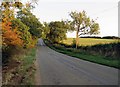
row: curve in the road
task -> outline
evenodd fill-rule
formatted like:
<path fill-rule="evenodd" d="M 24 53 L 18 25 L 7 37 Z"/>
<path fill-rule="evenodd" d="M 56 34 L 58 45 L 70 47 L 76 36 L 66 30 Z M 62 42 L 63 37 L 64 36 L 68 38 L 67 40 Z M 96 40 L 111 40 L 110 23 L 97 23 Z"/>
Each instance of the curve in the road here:
<path fill-rule="evenodd" d="M 37 62 L 40 68 L 39 69 L 40 77 L 41 81 L 41 85 L 117 85 L 118 83 L 118 70 L 114 68 L 109 67 L 97 64 L 82 60 L 72 57 L 59 53 L 53 50 L 46 46 L 45 45 L 42 39 L 39 39 L 38 44 L 39 45 L 37 51 Z"/>

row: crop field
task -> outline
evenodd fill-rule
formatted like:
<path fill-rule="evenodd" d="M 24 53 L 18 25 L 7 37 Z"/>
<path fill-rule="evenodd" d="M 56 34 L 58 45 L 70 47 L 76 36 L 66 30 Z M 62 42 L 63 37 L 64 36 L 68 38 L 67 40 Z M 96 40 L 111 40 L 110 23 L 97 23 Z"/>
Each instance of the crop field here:
<path fill-rule="evenodd" d="M 120 42 L 120 38 L 119 40 L 117 39 L 103 39 L 89 38 L 79 38 L 79 46 L 90 46 L 98 44 L 107 44 L 111 43 Z M 65 44 L 71 45 L 73 43 L 73 39 L 76 39 L 74 38 L 68 38 L 62 42 Z"/>

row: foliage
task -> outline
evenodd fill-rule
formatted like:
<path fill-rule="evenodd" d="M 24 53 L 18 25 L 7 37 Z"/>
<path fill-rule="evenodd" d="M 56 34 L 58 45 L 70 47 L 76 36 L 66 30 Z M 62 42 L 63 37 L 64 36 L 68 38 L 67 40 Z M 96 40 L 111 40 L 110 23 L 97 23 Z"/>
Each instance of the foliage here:
<path fill-rule="evenodd" d="M 100 64 L 105 65 L 112 67 L 118 68 L 120 67 L 119 62 L 119 58 L 120 56 L 118 52 L 120 51 L 120 43 L 114 43 L 102 45 L 103 44 L 99 45 L 91 46 L 92 47 L 88 46 L 85 47 L 79 46 L 78 49 L 72 48 L 72 46 L 69 46 L 65 44 L 64 45 L 58 44 L 54 43 L 56 44 L 51 44 L 49 41 L 45 40 L 44 43 L 45 41 L 46 45 L 53 49 L 57 51 L 68 55 L 71 56 L 81 59 L 89 61 Z M 102 52 L 104 53 L 104 54 L 101 55 L 99 52 L 101 52 L 103 51 L 101 50 L 106 50 Z M 107 54 L 108 51 L 110 53 L 108 53 L 109 55 L 110 56 L 105 55 Z M 93 50 L 93 48 L 96 49 L 96 50 Z M 113 53 L 115 53 L 114 55 L 113 57 Z M 97 54 L 94 54 L 95 52 Z M 99 51 L 98 50 L 99 48 Z M 91 51 L 92 50 L 92 53 Z M 97 53 L 98 51 L 98 54 Z M 93 52 L 94 51 L 94 53 Z"/>
<path fill-rule="evenodd" d="M 21 46 L 23 42 L 22 41 L 20 38 L 19 33 L 18 35 L 19 31 L 18 33 L 17 28 L 12 30 L 11 29 L 10 24 L 11 26 L 11 22 L 2 22 L 2 33 L 3 43 L 3 47 L 6 46 L 12 46 L 10 45 L 17 46 Z"/>
<path fill-rule="evenodd" d="M 23 40 L 23 47 L 25 48 L 29 48 L 31 44 L 32 40 L 32 37 L 29 31 L 29 27 L 24 24 L 18 19 L 14 19 L 12 22 L 12 27 L 14 27 L 12 28 L 17 27 L 22 40 Z"/>
<path fill-rule="evenodd" d="M 41 27 L 42 25 L 38 20 L 30 11 L 32 9 L 28 9 L 33 7 L 32 6 L 31 3 L 26 3 L 26 5 L 24 5 L 20 2 L 2 2 L 0 8 L 1 13 L 2 11 L 2 15 L 0 17 L 2 21 L 2 25 L 1 23 L 3 30 L 2 35 L 4 36 L 3 39 L 4 44 L 10 42 L 13 44 L 14 42 L 14 45 L 19 43 L 20 45 L 20 40 L 21 40 L 23 45 L 20 46 L 24 46 L 22 47 L 26 48 L 30 47 L 31 43 L 33 43 L 32 39 L 36 39 L 34 38 L 42 36 L 40 35 L 42 31 Z M 9 39 L 14 36 L 14 39 L 11 39 L 11 41 L 5 40 L 6 38 L 5 36 L 7 35 L 12 35 L 9 38 Z M 21 17 L 21 20 L 14 18 L 18 15 Z M 17 42 L 13 40 L 17 40 L 18 37 L 19 40 Z M 16 12 L 17 14 L 15 14 L 15 12 L 16 10 L 18 12 Z M 22 12 L 21 13 L 21 14 L 18 13 Z M 10 33 L 12 34 L 9 34 Z"/>
<path fill-rule="evenodd" d="M 29 31 L 34 38 L 38 38 L 41 37 L 42 31 L 42 25 L 36 17 L 36 16 L 31 13 L 30 11 L 25 8 L 21 10 L 18 12 L 17 18 L 19 18 L 23 23 L 29 27 Z"/>
<path fill-rule="evenodd" d="M 75 38 L 73 38 L 72 45 L 73 48 L 77 47 L 76 46 L 76 42 Z"/>
<path fill-rule="evenodd" d="M 51 33 L 50 32 L 49 23 L 44 22 L 43 24 L 42 37 L 44 39 L 48 39 L 47 36 L 47 34 Z"/>
<path fill-rule="evenodd" d="M 34 77 L 35 70 L 34 66 L 35 50 L 37 49 L 33 49 L 31 50 L 30 48 L 34 47 L 37 42 L 37 39 L 33 37 L 35 36 L 38 37 L 41 32 L 40 26 L 42 26 L 36 17 L 29 11 L 33 8 L 31 4 L 27 3 L 26 6 L 24 5 L 20 2 L 15 2 L 16 0 L 12 2 L 7 2 L 3 1 L 0 6 L 0 27 L 3 27 L 1 28 L 0 29 L 0 33 L 2 36 L 2 55 L 3 77 L 3 85 L 14 84 L 12 85 L 25 84 L 30 84 L 32 85 Z M 36 23 L 31 23 L 32 27 L 29 25 L 27 25 L 20 20 L 15 17 L 19 14 L 16 12 L 23 10 L 24 12 L 25 8 L 28 12 L 29 10 L 28 14 L 25 14 L 27 18 L 23 20 L 30 22 L 32 19 L 33 21 L 31 22 L 35 22 Z M 27 50 L 27 52 L 31 52 L 30 53 L 26 55 L 24 50 Z M 30 80 L 29 77 L 32 77 Z M 31 30 L 29 29 L 34 28 Z M 30 15 L 30 20 L 29 18 Z"/>
<path fill-rule="evenodd" d="M 50 33 L 47 34 L 47 38 L 53 42 L 59 42 L 65 39 L 66 38 L 67 28 L 65 23 L 63 22 L 65 21 L 54 21 L 56 22 L 51 22 L 49 23 L 49 27 L 50 31 L 47 31 Z"/>
<path fill-rule="evenodd" d="M 94 21 L 93 18 L 91 21 L 89 17 L 87 17 L 87 15 L 85 11 L 81 11 L 83 12 L 71 12 L 70 15 L 73 20 L 72 21 L 70 24 L 70 25 L 73 31 L 74 29 L 76 32 L 76 49 L 78 45 L 78 42 L 79 36 L 87 34 L 91 34 L 89 35 L 94 34 L 98 34 L 99 33 L 98 29 L 99 31 L 99 24 Z"/>
<path fill-rule="evenodd" d="M 0 16 L 2 23 L 0 23 L 0 25 L 2 28 L 2 34 L 3 42 L 2 40 L 3 47 L 2 45 L 3 52 L 2 50 L 3 56 L 3 57 L 7 59 L 11 55 L 13 55 L 12 52 L 14 48 L 30 48 L 35 46 L 36 42 L 36 37 L 32 36 L 30 28 L 31 28 L 30 25 L 28 26 L 25 24 L 20 20 L 15 17 L 18 15 L 18 11 L 23 11 L 21 10 L 25 11 L 24 10 L 28 12 L 29 13 L 24 15 L 26 15 L 26 17 L 32 16 L 32 18 L 30 17 L 31 19 L 25 19 L 26 23 L 27 21 L 30 22 L 32 20 L 33 20 L 31 26 L 32 24 L 35 26 L 32 26 L 33 30 L 33 31 L 36 35 L 37 36 L 41 36 L 38 34 L 42 32 L 41 31 L 40 27 L 37 26 L 41 26 L 37 18 L 33 15 L 32 14 L 30 11 L 29 6 L 26 6 L 24 5 L 20 2 L 2 2 L 0 6 L 0 13 L 3 13 Z"/>
<path fill-rule="evenodd" d="M 88 38 L 80 38 L 79 41 L 78 49 L 80 49 L 82 51 L 93 54 L 97 54 L 105 56 L 113 57 L 114 58 L 118 58 L 119 57 L 119 53 L 118 53 L 120 50 L 119 48 L 120 44 L 119 46 L 120 40 L 108 39 L 102 39 Z M 76 47 L 72 45 L 74 44 L 71 43 L 73 39 L 71 38 L 68 39 L 63 41 L 62 45 L 67 48 L 72 48 L 70 47 L 74 48 Z"/>
<path fill-rule="evenodd" d="M 0 10 L 2 11 L 2 21 L 1 26 L 2 24 L 2 31 L 3 45 L 3 49 L 8 46 L 21 46 L 23 42 L 22 41 L 20 38 L 21 38 L 19 34 L 19 31 L 17 31 L 17 27 L 12 28 L 11 25 L 12 23 L 11 22 L 14 18 L 14 13 L 13 15 L 14 10 L 12 8 L 12 11 L 9 7 L 9 3 L 2 3 Z"/>

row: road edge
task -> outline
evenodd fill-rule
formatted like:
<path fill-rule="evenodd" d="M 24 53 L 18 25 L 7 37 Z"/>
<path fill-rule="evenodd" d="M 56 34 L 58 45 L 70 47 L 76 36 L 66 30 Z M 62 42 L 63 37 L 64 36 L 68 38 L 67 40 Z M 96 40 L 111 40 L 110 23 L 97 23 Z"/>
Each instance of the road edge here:
<path fill-rule="evenodd" d="M 40 71 L 40 68 L 38 62 L 37 53 L 36 51 L 36 56 L 35 65 L 36 69 L 35 76 L 35 85 L 41 85 L 40 74 L 39 69 Z M 37 50 L 38 52 L 38 49 Z"/>

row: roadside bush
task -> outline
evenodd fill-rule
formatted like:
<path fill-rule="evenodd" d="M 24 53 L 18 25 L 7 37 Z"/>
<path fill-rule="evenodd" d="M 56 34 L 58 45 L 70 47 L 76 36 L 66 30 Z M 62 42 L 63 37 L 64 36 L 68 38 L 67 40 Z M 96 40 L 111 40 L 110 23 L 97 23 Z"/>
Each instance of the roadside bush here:
<path fill-rule="evenodd" d="M 47 45 L 51 48 L 58 52 L 66 54 L 70 56 L 71 56 L 82 59 L 96 63 L 105 65 L 117 68 L 119 68 L 119 62 L 118 64 L 119 60 L 118 59 L 120 56 L 119 51 L 120 53 L 120 43 L 105 44 L 101 44 L 92 46 L 79 46 L 78 49 L 74 48 L 71 47 L 73 46 L 66 48 L 68 47 L 63 46 L 65 45 L 63 43 L 61 47 L 61 44 L 56 44 L 58 43 L 54 44 L 50 44 L 48 43 L 45 45 Z"/>
<path fill-rule="evenodd" d="M 76 41 L 74 37 L 72 43 L 72 48 L 75 48 L 76 46 Z"/>
<path fill-rule="evenodd" d="M 75 52 L 79 53 L 82 52 L 93 55 L 101 55 L 105 57 L 108 57 L 114 59 L 118 59 L 120 56 L 119 51 L 120 53 L 120 42 L 113 43 L 107 44 L 99 44 L 91 46 L 78 46 L 78 49 L 75 48 L 74 44 L 70 45 L 67 45 L 62 43 L 50 44 L 48 40 L 48 43 L 45 45 L 52 46 L 53 46 L 58 49 L 64 49 L 62 50 L 66 49 L 68 51 Z M 47 42 L 46 40 L 45 44 Z"/>
<path fill-rule="evenodd" d="M 79 46 L 78 49 L 82 50 L 95 55 L 97 54 L 102 55 L 106 57 L 113 57 L 115 59 L 119 58 L 120 56 L 118 52 L 120 52 L 120 42 L 116 43 L 104 44 L 100 44 L 92 46 Z"/>

